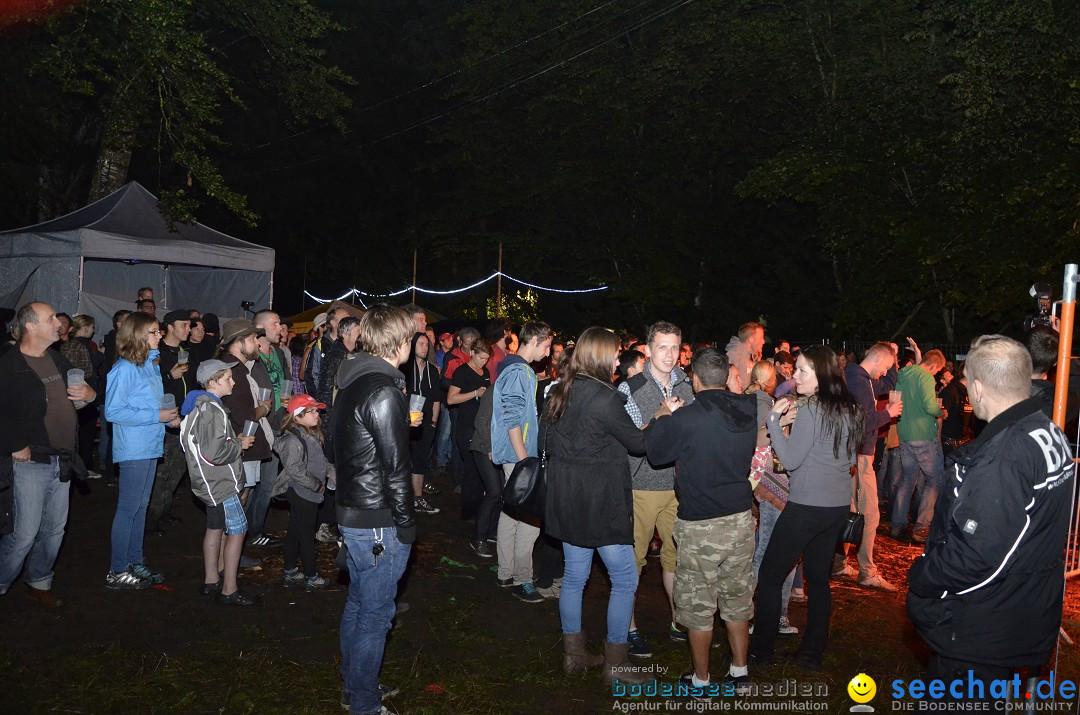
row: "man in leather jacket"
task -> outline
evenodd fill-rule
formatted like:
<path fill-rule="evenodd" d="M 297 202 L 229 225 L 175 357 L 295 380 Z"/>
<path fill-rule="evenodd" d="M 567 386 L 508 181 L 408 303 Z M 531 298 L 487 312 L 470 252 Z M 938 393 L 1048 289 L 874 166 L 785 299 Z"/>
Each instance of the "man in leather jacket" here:
<path fill-rule="evenodd" d="M 362 353 L 343 363 L 337 375 L 338 394 L 335 403 L 334 438 L 337 476 L 336 517 L 346 546 L 350 585 L 340 628 L 344 689 L 342 704 L 348 704 L 351 713 L 381 713 L 381 693 L 392 690 L 377 681 L 387 636 L 394 616 L 397 584 L 405 569 L 415 535 L 409 440 L 409 418 L 402 375 L 397 368 L 408 358 L 414 327 L 412 318 L 399 308 L 381 304 L 369 308 L 360 323 Z"/>
<path fill-rule="evenodd" d="M 1030 398 L 1032 362 L 1024 346 L 1008 338 L 991 334 L 974 341 L 965 369 L 974 416 L 989 423 L 976 439 L 951 452 L 944 486 L 931 527 L 925 553 L 910 566 L 907 611 L 918 632 L 934 651 L 927 678 L 945 681 L 946 698 L 991 700 L 989 681 L 1009 678 L 1013 667 L 1037 667 L 1048 659 L 1054 648 L 1062 613 L 1065 544 L 1068 532 L 1074 472 L 1071 448 L 1060 429 L 1041 412 L 1039 399 Z M 981 680 L 985 685 L 969 689 L 968 679 Z M 954 680 L 962 681 L 961 688 L 951 689 Z"/>

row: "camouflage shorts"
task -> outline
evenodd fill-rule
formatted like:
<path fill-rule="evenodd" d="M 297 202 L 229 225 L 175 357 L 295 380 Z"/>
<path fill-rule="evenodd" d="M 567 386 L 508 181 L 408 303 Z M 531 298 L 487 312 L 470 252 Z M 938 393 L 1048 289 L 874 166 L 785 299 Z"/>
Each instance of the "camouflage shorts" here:
<path fill-rule="evenodd" d="M 754 614 L 753 597 L 756 582 L 753 571 L 755 521 L 751 511 L 700 521 L 676 521 L 672 535 L 677 544 L 677 560 L 673 595 L 676 608 L 676 620 L 690 630 L 709 630 L 713 628 L 714 615 L 718 611 L 724 621 L 743 622 L 751 620 Z"/>

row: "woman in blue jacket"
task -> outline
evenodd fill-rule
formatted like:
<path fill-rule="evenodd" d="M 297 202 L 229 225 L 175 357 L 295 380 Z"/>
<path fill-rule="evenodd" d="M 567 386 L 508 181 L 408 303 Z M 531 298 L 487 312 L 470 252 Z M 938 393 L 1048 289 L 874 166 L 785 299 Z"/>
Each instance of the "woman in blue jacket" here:
<path fill-rule="evenodd" d="M 152 572 L 143 562 L 143 541 L 146 510 L 156 472 L 157 460 L 163 455 L 163 442 L 166 422 L 176 427 L 179 422 L 177 409 L 162 410 L 163 386 L 156 360 L 161 333 L 156 318 L 137 312 L 129 315 L 119 327 L 116 342 L 118 359 L 107 376 L 105 417 L 113 426 L 113 461 L 119 464 L 119 497 L 111 534 L 111 566 L 106 578 L 106 587 L 112 589 L 144 589 L 164 581 L 164 576 Z"/>

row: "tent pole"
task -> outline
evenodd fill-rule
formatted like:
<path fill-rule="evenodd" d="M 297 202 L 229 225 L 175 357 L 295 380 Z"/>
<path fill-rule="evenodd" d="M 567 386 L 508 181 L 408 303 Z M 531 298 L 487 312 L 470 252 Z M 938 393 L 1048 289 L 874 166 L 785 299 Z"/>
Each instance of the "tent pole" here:
<path fill-rule="evenodd" d="M 496 315 L 495 317 L 501 317 L 501 310 L 502 306 L 501 301 L 501 291 L 503 262 L 503 246 L 502 241 L 499 242 L 498 261 L 497 292 Z"/>
<path fill-rule="evenodd" d="M 1069 377 L 1072 357 L 1071 353 L 1076 301 L 1076 288 L 1078 269 L 1078 264 L 1066 264 L 1059 327 L 1058 357 L 1053 408 L 1053 420 L 1061 429 L 1065 427 Z"/>

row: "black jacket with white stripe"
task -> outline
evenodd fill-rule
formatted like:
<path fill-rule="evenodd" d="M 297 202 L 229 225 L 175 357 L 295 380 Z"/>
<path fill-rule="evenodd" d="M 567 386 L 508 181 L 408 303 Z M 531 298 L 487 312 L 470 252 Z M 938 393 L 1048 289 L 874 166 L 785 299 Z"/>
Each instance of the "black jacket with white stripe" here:
<path fill-rule="evenodd" d="M 1068 532 L 1074 473 L 1073 454 L 1063 434 L 1040 410 L 1037 399 L 1028 399 L 1008 409 L 991 421 L 978 438 L 950 454 L 925 553 L 912 564 L 909 574 L 908 615 L 920 634 L 937 654 L 953 659 L 1002 666 L 1042 665 L 1052 653 L 1061 618 L 1064 583 L 1064 550 Z"/>

